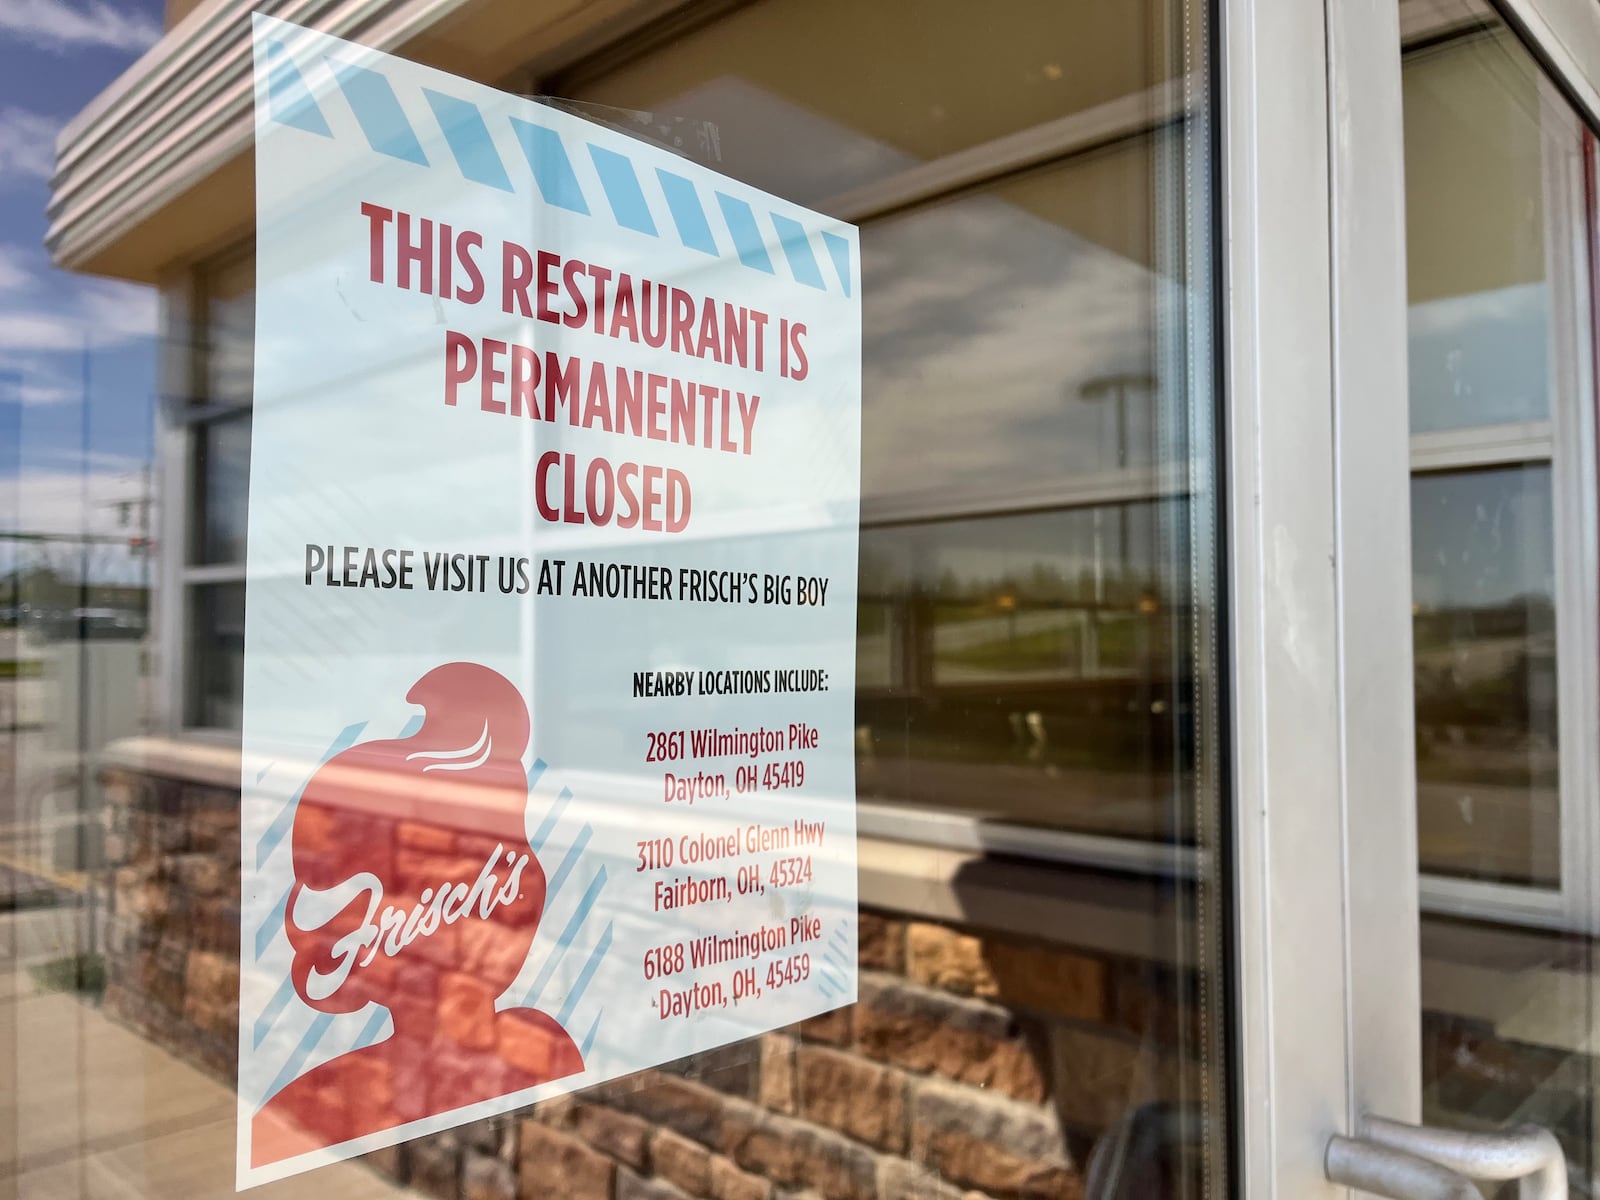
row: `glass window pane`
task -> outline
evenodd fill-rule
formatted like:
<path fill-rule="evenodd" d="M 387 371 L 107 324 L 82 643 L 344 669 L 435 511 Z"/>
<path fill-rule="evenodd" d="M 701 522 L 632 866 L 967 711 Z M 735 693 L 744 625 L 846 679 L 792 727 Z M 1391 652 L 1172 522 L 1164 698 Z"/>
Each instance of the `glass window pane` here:
<path fill-rule="evenodd" d="M 190 589 L 189 644 L 192 683 L 189 723 L 204 727 L 237 730 L 241 725 L 244 648 L 244 584 L 199 585 Z"/>
<path fill-rule="evenodd" d="M 1414 637 L 1420 857 L 1423 870 L 1479 880 L 1553 886 L 1560 884 L 1560 833 L 1551 475 L 1548 465 L 1417 476 L 1412 485 Z"/>
<path fill-rule="evenodd" d="M 888 692 L 863 687 L 857 717 L 869 753 L 860 764 L 862 795 L 907 804 L 942 807 L 1025 824 L 1140 838 L 1189 840 L 1193 826 L 1168 803 L 1174 779 L 1187 780 L 1188 712 L 1174 714 L 1175 665 L 1187 652 L 1177 635 L 1190 614 L 1156 560 L 1159 533 L 1171 534 L 1185 507 L 1144 502 L 871 529 L 863 534 L 863 563 L 899 562 L 899 580 L 882 584 L 901 598 L 887 607 L 905 663 L 902 687 Z M 886 770 L 880 754 L 891 745 L 897 760 Z"/>
<path fill-rule="evenodd" d="M 1547 357 L 1550 295 L 1546 268 L 1545 179 L 1537 67 L 1504 29 L 1459 38 L 1408 56 L 1404 74 L 1411 429 L 1418 434 L 1549 417 L 1550 408 Z"/>
<path fill-rule="evenodd" d="M 1143 91 L 1172 73 L 1163 40 L 1174 12 L 1155 4 L 1027 4 L 994 21 L 973 21 L 971 7 L 937 2 L 910 24 L 890 8 L 768 2 L 707 23 L 663 50 L 551 85 L 580 101 L 716 124 L 721 169 L 806 203 L 847 207 L 876 185 L 897 197 L 889 212 L 863 221 L 863 429 L 856 749 L 858 798 L 875 810 L 871 836 L 916 841 L 933 828 L 961 830 L 959 845 L 985 845 L 989 830 L 1024 828 L 1013 850 L 1065 834 L 1208 846 L 1216 830 L 1194 755 L 1207 718 L 1193 699 L 1212 662 L 1195 662 L 1195 590 L 1208 587 L 1189 557 L 1191 524 L 1207 520 L 1209 497 L 1191 498 L 1180 483 L 1202 448 L 1174 431 L 1204 426 L 1209 406 L 1168 356 L 1203 282 L 1179 277 L 1160 249 L 1184 238 L 1173 210 L 1157 206 L 1157 181 L 1179 143 Z M 1088 1157 L 1122 1179 L 1121 1195 L 1179 1195 L 1218 1163 L 1175 1132 L 1199 1106 L 1137 1076 L 1125 1023 L 1096 997 L 1068 1027 L 1050 1017 L 1024 1018 L 1055 1062 L 1054 1112 Z M 1156 1058 L 1206 1059 L 1207 1046 L 1191 1006 L 1210 975 L 1214 943 L 1175 933 L 1199 972 L 1159 969 L 1124 952 L 1085 953 L 1082 935 L 1062 931 L 1019 951 L 979 926 L 965 932 L 974 1001 L 1017 1012 L 1023 973 L 1054 979 L 1074 955 L 1115 985 Z M 954 1036 L 954 1012 L 911 1018 L 917 994 L 954 984 L 943 930 L 915 921 L 904 935 L 891 919 L 886 958 L 870 952 L 871 990 L 837 1028 L 801 1029 L 798 1115 L 827 1089 L 810 1037 L 829 1038 L 842 1057 L 898 1028 L 920 1046 Z M 1049 163 L 993 170 L 949 190 L 902 194 L 908 169 L 1021 130 L 1083 117 L 1112 99 L 1141 116 Z M 1001 1192 L 1032 1187 L 982 1179 L 940 1150 L 936 1139 L 909 1154 L 926 1185 Z M 1056 866 L 1040 877 L 1110 911 L 1120 894 L 1104 873 Z M 1148 883 L 1190 899 L 1208 885 L 1169 882 L 1161 868 L 1129 884 L 1131 909 L 1153 913 Z M 1028 865 L 974 864 L 969 886 L 991 866 L 1013 900 L 1029 892 Z M 730 1064 L 708 1055 L 703 1067 L 731 1081 L 766 1058 L 734 1046 Z M 678 1090 L 649 1079 L 632 1102 L 652 1113 L 670 1110 Z M 822 53 L 806 32 L 836 18 L 852 30 Z M 1037 1115 L 1032 1096 L 1011 1091 L 1019 1118 Z M 1077 1185 L 1040 1174 L 1041 1194 Z M 884 1046 L 890 1068 L 908 1060 Z"/>
<path fill-rule="evenodd" d="M 1091 480 L 1104 487 L 1124 469 L 1156 462 L 1155 312 L 1172 298 L 1152 262 L 1150 182 L 1156 165 L 1153 138 L 1141 137 L 977 193 L 870 224 L 863 230 L 864 354 L 863 485 L 867 500 L 890 497 L 936 513 L 959 513 L 975 505 L 1061 493 Z"/>
<path fill-rule="evenodd" d="M 246 416 L 199 424 L 195 431 L 196 481 L 196 509 L 199 516 L 195 550 L 200 563 L 242 563 L 245 559 L 251 426 Z"/>
<path fill-rule="evenodd" d="M 250 438 L 249 410 L 253 386 L 255 296 L 253 259 L 248 257 L 225 262 L 205 272 L 201 277 L 203 335 L 200 346 L 201 404 L 245 410 L 242 414 L 197 424 L 193 431 L 195 520 L 190 537 L 192 560 L 202 564 L 242 563 L 245 558 Z"/>

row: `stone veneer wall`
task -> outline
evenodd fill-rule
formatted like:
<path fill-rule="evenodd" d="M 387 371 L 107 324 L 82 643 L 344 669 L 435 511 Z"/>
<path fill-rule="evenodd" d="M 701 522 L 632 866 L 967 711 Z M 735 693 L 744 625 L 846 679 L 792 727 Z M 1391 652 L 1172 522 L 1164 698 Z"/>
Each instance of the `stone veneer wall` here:
<path fill-rule="evenodd" d="M 1199 1031 L 1176 972 L 1156 964 L 864 910 L 861 920 L 861 998 L 852 1008 L 535 1107 L 368 1155 L 373 1167 L 426 1195 L 451 1200 L 685 1200 L 741 1200 L 995 1197 L 1020 1200 L 1081 1196 L 1091 1147 L 1124 1114 L 1178 1100 L 1185 1085 L 1180 1052 L 1198 1046 Z M 109 871 L 105 906 L 106 1010 L 161 1046 L 231 1082 L 237 1057 L 239 833 L 238 791 L 120 770 L 104 771 Z M 1424 1013 L 1424 1053 L 1430 1056 L 1428 1118 L 1446 1123 L 1537 1119 L 1558 1131 L 1582 1179 L 1592 1120 L 1592 1058 L 1497 1038 L 1489 1026 L 1438 1013 Z M 1171 1190 L 1148 1176 L 1124 1181 L 1123 1196 Z M 1166 1173 L 1173 1163 L 1153 1161 L 1145 1169 Z"/>
<path fill-rule="evenodd" d="M 1196 1045 L 1172 970 L 1153 964 L 964 930 L 885 913 L 862 912 L 861 997 L 857 1005 L 762 1037 L 369 1156 L 374 1166 L 424 1194 L 454 1200 L 567 1197 L 577 1200 L 773 1200 L 790 1195 L 842 1200 L 915 1196 L 1072 1197 L 1083 1195 L 1084 1169 L 1094 1140 L 1133 1106 L 1179 1097 L 1179 1045 Z M 236 1073 L 239 884 L 238 791 L 115 769 L 104 772 L 109 862 L 105 1009 L 156 1043 L 230 1081 Z"/>
<path fill-rule="evenodd" d="M 441 1200 L 744 1200 L 998 1197 L 1007 1200 L 1081 1196 L 1095 1139 L 1136 1108 L 1151 1113 L 1196 1084 L 1180 1068 L 1200 1037 L 1176 972 L 1157 964 L 865 910 L 861 918 L 861 998 L 851 1008 L 525 1110 L 368 1155 L 373 1168 Z M 105 1010 L 171 1052 L 231 1082 L 237 1067 L 239 792 L 122 770 L 104 771 L 109 871 L 104 901 Z M 1537 1118 L 1557 1129 L 1582 1176 L 1592 1117 L 1591 1058 L 1497 1038 L 1489 1027 L 1437 1013 L 1424 1013 L 1424 1049 L 1432 1059 L 1428 1118 L 1447 1123 Z M 1154 1158 L 1118 1195 L 1165 1193 L 1172 1164 Z"/>

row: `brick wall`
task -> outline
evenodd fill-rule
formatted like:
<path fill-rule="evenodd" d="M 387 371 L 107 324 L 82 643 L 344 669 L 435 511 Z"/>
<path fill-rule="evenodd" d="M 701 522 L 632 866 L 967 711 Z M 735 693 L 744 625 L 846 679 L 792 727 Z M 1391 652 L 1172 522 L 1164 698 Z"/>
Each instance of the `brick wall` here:
<path fill-rule="evenodd" d="M 861 916 L 861 996 L 851 1008 L 509 1115 L 369 1155 L 373 1167 L 443 1200 L 524 1200 L 554 1196 L 603 1200 L 751 1200 L 985 1196 L 1015 1198 L 1080 1197 L 1091 1147 L 1106 1129 L 1134 1108 L 1180 1099 L 1186 1078 L 1180 1048 L 1197 1044 L 1175 972 L 1155 964 L 868 911 Z M 104 774 L 109 858 L 104 942 L 107 960 L 106 1010 L 159 1044 L 229 1080 L 236 1072 L 239 860 L 237 791 L 114 769 Z"/>

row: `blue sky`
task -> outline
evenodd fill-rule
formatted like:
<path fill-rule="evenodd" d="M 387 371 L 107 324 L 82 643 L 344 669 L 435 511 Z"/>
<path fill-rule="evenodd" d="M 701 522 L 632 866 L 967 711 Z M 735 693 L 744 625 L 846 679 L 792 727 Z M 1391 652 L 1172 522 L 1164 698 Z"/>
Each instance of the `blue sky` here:
<path fill-rule="evenodd" d="M 150 289 L 55 271 L 43 246 L 55 141 L 60 128 L 154 44 L 161 32 L 162 0 L 0 0 L 0 485 L 16 481 L 17 514 L 6 513 L 11 498 L 0 495 L 0 524 L 59 533 L 88 528 L 107 533 L 117 528 L 116 500 L 139 495 L 150 450 L 155 386 L 155 301 Z M 0 542 L 0 572 L 10 568 L 12 549 Z M 117 563 L 107 561 L 100 573 L 123 574 Z M 83 450 L 85 415 L 88 419 L 88 455 Z"/>

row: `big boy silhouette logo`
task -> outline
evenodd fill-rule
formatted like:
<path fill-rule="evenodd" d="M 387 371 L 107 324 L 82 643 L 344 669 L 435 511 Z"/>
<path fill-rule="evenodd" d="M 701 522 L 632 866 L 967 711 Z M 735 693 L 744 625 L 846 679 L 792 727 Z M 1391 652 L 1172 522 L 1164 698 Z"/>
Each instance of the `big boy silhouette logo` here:
<path fill-rule="evenodd" d="M 409 737 L 360 743 L 330 758 L 307 782 L 294 814 L 291 838 L 293 881 L 283 921 L 293 952 L 291 979 L 298 998 L 317 1012 L 343 1015 L 377 1003 L 392 1017 L 393 1036 L 326 1061 L 294 1079 L 268 1098 L 251 1122 L 251 1165 L 258 1167 L 582 1072 L 580 1049 L 555 1018 L 533 1008 L 496 1009 L 497 1000 L 520 972 L 540 927 L 546 896 L 546 876 L 523 831 L 528 782 L 522 762 L 531 735 L 528 711 L 517 689 L 496 671 L 473 663 L 453 662 L 429 670 L 406 695 L 426 712 L 421 726 Z"/>

